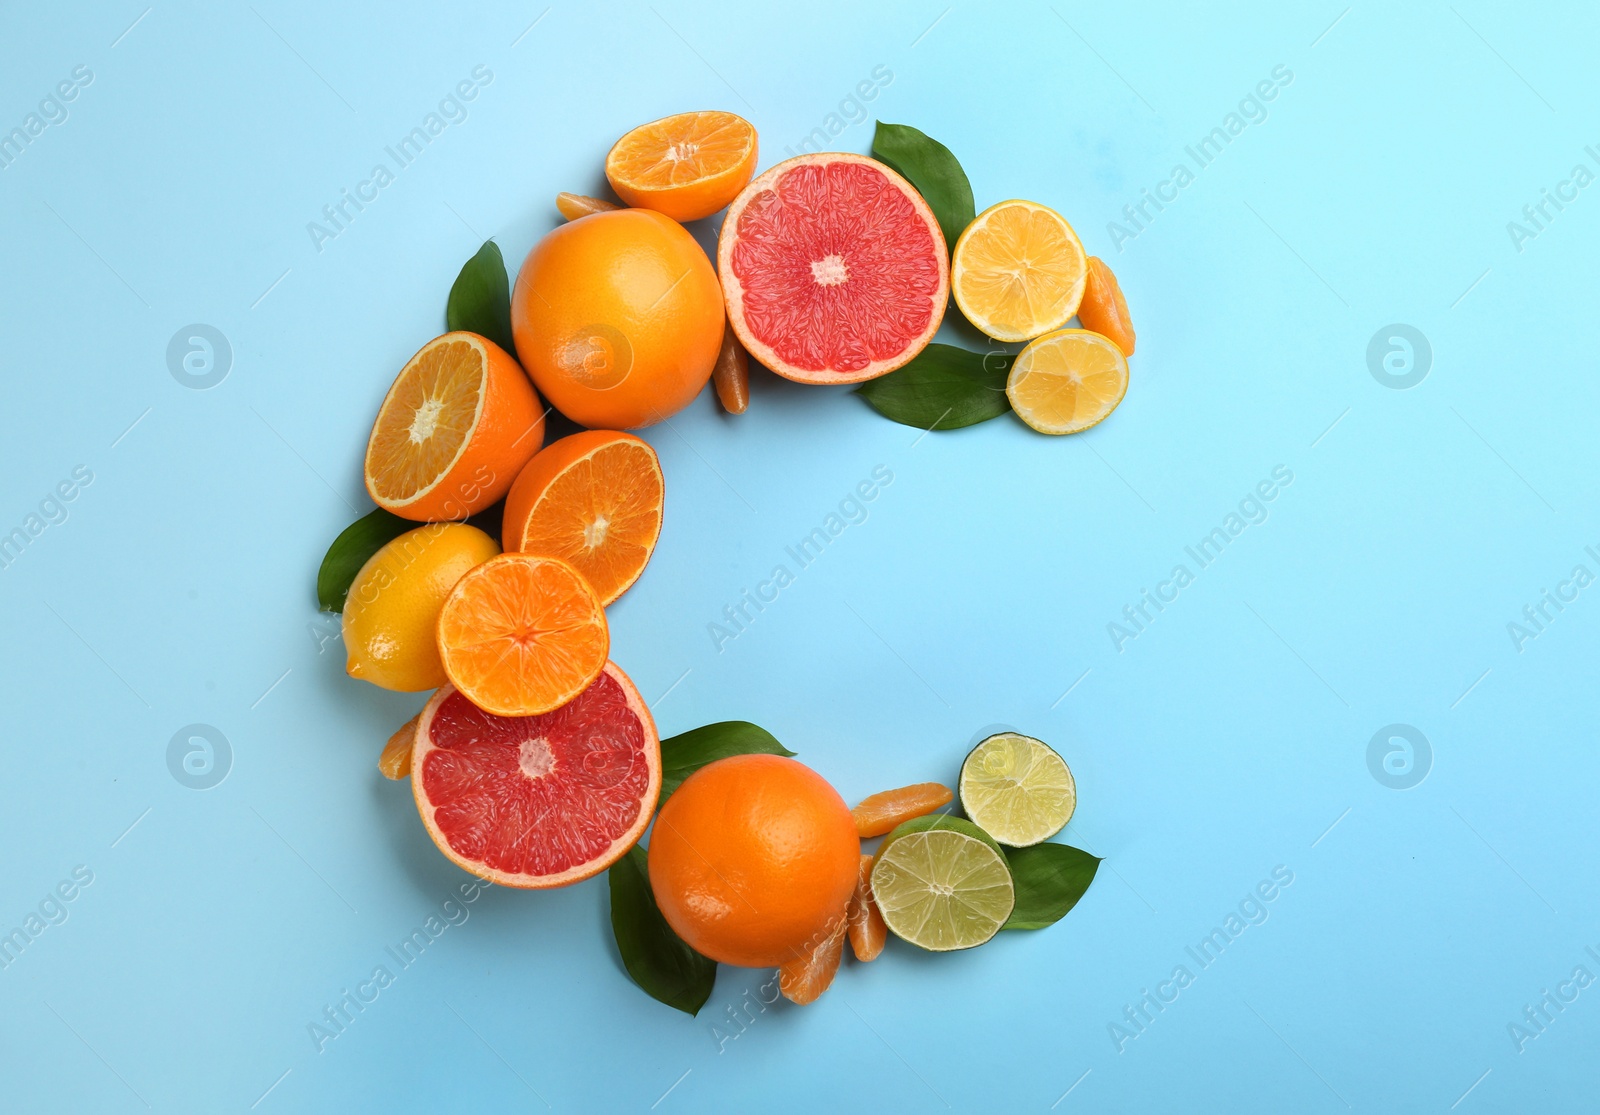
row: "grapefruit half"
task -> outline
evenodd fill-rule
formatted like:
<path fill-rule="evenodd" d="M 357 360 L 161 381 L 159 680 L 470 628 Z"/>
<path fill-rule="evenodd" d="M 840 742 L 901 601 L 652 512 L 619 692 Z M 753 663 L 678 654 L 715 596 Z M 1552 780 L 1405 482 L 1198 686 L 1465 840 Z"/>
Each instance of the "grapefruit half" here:
<path fill-rule="evenodd" d="M 903 177 L 877 160 L 847 152 L 798 156 L 776 165 L 751 182 L 731 204 L 719 237 L 718 267 L 730 325 L 752 357 L 781 376 L 808 384 L 849 384 L 876 378 L 906 364 L 928 344 L 940 325 L 949 295 L 948 254 L 942 232 L 929 206 Z"/>
<path fill-rule="evenodd" d="M 608 662 L 599 677 L 573 701 L 547 714 L 508 718 L 480 710 L 450 684 L 439 690 L 421 712 L 410 766 L 413 792 L 423 824 L 444 855 L 469 872 L 500 885 L 529 889 L 560 888 L 604 871 L 631 848 L 647 829 L 661 790 L 660 742 L 651 714 L 632 682 L 614 663 Z"/>

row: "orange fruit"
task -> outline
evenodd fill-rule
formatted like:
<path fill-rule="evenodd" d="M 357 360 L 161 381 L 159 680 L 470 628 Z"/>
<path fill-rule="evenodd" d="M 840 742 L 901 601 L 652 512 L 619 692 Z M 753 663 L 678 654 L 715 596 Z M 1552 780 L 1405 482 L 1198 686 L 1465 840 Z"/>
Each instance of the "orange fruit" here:
<path fill-rule="evenodd" d="M 841 917 L 827 929 L 805 954 L 782 965 L 779 970 L 779 989 L 784 996 L 797 1005 L 804 1005 L 815 1001 L 830 985 L 840 965 L 846 933 L 846 921 Z"/>
<path fill-rule="evenodd" d="M 395 780 L 405 779 L 410 776 L 413 745 L 421 713 L 409 720 L 392 734 L 381 753 L 378 765 L 381 773 L 387 778 Z"/>
<path fill-rule="evenodd" d="M 717 110 L 677 114 L 634 128 L 617 141 L 606 158 L 605 172 L 615 192 L 629 205 L 657 211 L 682 222 L 704 218 L 727 206 L 752 177 L 757 163 L 757 134 L 751 123 L 734 114 Z"/>
<path fill-rule="evenodd" d="M 574 699 L 553 714 L 505 718 L 483 710 L 449 685 L 438 691 L 420 714 L 411 774 L 414 797 L 424 826 L 443 854 L 467 871 L 500 885 L 527 888 L 559 887 L 590 877 L 610 866 L 635 844 L 649 824 L 662 785 L 659 740 L 650 712 L 626 674 L 609 662 L 602 673 Z"/>
<path fill-rule="evenodd" d="M 887 927 L 871 891 L 870 876 L 875 857 L 864 852 L 860 858 L 859 875 L 857 887 L 850 900 L 847 911 L 848 936 L 853 953 L 858 961 L 867 962 L 875 959 L 882 951 L 886 942 Z"/>
<path fill-rule="evenodd" d="M 709 259 L 682 224 L 649 209 L 623 209 L 584 216 L 554 229 L 532 248 L 518 275 L 512 298 L 513 329 L 519 358 L 541 393 L 554 407 L 583 426 L 610 429 L 641 427 L 671 416 L 689 403 L 708 382 L 722 341 L 725 320 L 718 280 Z"/>
<path fill-rule="evenodd" d="M 1011 200 L 998 203 L 977 215 L 959 237 L 952 253 L 950 284 L 955 301 L 968 321 L 989 337 L 1005 342 L 1024 342 L 1061 327 L 1077 312 L 1085 289 L 1086 255 L 1073 227 L 1055 210 L 1031 201 Z"/>
<path fill-rule="evenodd" d="M 605 606 L 613 602 L 638 579 L 652 553 L 662 526 L 664 482 L 657 454 L 645 441 L 626 433 L 592 429 L 557 440 L 534 457 L 517 478 L 506 498 L 501 535 L 505 550 L 562 559 L 581 573 Z"/>
<path fill-rule="evenodd" d="M 1124 356 L 1132 356 L 1135 348 L 1135 334 L 1126 302 L 1114 273 L 1099 257 L 1089 257 L 1086 287 L 1078 312 L 1079 323 L 1085 328 L 1106 336 L 1120 349 Z"/>
<path fill-rule="evenodd" d="M 405 364 L 382 402 L 370 436 L 364 460 L 365 485 L 375 503 L 398 516 L 419 521 L 461 520 L 501 499 L 544 438 L 544 407 L 517 363 L 493 342 L 476 334 L 457 330 L 431 340 Z"/>
<path fill-rule="evenodd" d="M 1008 375 L 1006 393 L 1014 411 L 1029 427 L 1046 434 L 1076 433 L 1098 424 L 1119 405 L 1127 390 L 1129 376 L 1126 358 L 1118 347 L 1104 335 L 1085 329 L 1062 329 L 1034 340 L 1019 353 Z"/>
<path fill-rule="evenodd" d="M 599 212 L 616 210 L 620 207 L 614 203 L 598 198 L 567 192 L 559 192 L 556 201 L 557 210 L 566 220 L 572 220 Z"/>
<path fill-rule="evenodd" d="M 848 808 L 833 787 L 811 769 L 790 758 L 751 753 L 713 761 L 689 776 L 661 807 L 648 851 L 648 875 L 658 907 L 673 930 L 691 947 L 718 962 L 747 967 L 775 967 L 806 956 L 842 918 L 857 883 L 860 848 Z"/>
<path fill-rule="evenodd" d="M 602 671 L 609 651 L 609 633 L 603 608 L 593 589 L 573 567 L 557 559 L 510 552 L 471 568 L 455 585 L 439 613 L 437 635 L 440 657 L 450 682 L 478 707 L 501 716 L 542 715 L 562 706 L 586 689 Z"/>
<path fill-rule="evenodd" d="M 858 835 L 863 838 L 881 836 L 891 831 L 901 823 L 930 813 L 953 801 L 953 791 L 940 784 L 931 782 L 912 785 L 871 795 L 851 810 Z"/>

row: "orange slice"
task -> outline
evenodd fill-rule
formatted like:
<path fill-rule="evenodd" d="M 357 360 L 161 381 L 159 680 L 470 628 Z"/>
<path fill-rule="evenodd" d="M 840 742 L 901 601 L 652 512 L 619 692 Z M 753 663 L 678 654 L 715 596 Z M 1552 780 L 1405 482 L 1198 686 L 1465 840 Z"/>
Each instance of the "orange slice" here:
<path fill-rule="evenodd" d="M 1126 302 L 1114 273 L 1099 257 L 1089 257 L 1086 284 L 1083 299 L 1078 310 L 1079 323 L 1085 328 L 1104 335 L 1114 343 L 1125 356 L 1133 356 L 1135 347 L 1135 334 Z"/>
<path fill-rule="evenodd" d="M 1074 434 L 1099 423 L 1122 401 L 1128 386 L 1128 364 L 1121 350 L 1104 335 L 1085 329 L 1063 329 L 1039 338 L 1022 350 L 1009 372 L 1006 394 L 1015 412 L 1027 425 L 1044 434 Z"/>
<path fill-rule="evenodd" d="M 858 961 L 867 962 L 875 959 L 882 951 L 886 942 L 887 927 L 871 891 L 870 874 L 875 858 L 872 854 L 862 853 L 857 888 L 850 900 L 847 913 L 847 931 L 852 951 Z"/>
<path fill-rule="evenodd" d="M 957 304 L 969 321 L 986 335 L 1004 342 L 1025 342 L 1064 325 L 1076 313 L 1084 293 L 1087 267 L 1085 252 L 1072 226 L 1056 211 L 1031 201 L 1013 200 L 998 203 L 978 215 L 958 239 L 951 260 L 951 287 Z"/>
<path fill-rule="evenodd" d="M 441 659 L 450 681 L 477 707 L 500 716 L 527 716 L 547 713 L 569 702 L 595 680 L 604 667 L 609 649 L 609 634 L 603 608 L 593 589 L 573 567 L 558 559 L 508 552 L 475 567 L 457 582 L 440 612 L 437 632 Z"/>
<path fill-rule="evenodd" d="M 417 728 L 421 714 L 419 713 L 394 732 L 383 749 L 378 764 L 380 772 L 389 779 L 399 780 L 408 778 L 410 774 L 413 748 Z"/>
<path fill-rule="evenodd" d="M 935 811 L 953 800 L 953 792 L 942 784 L 930 782 L 912 785 L 871 795 L 860 803 L 851 811 L 859 837 L 866 838 L 884 835 L 902 823 Z"/>
<path fill-rule="evenodd" d="M 717 110 L 677 114 L 637 127 L 619 139 L 606 157 L 605 172 L 614 190 L 629 206 L 653 209 L 681 222 L 704 218 L 727 206 L 752 179 L 757 160 L 757 134 L 751 123 L 734 114 Z"/>
<path fill-rule="evenodd" d="M 457 331 L 433 339 L 407 362 L 387 393 L 373 425 L 364 460 L 365 485 L 374 502 L 394 514 L 417 521 L 461 520 L 499 500 L 509 489 L 517 474 L 542 444 L 544 433 L 543 409 L 531 383 L 516 362 L 494 343 L 474 333 Z"/>
<path fill-rule="evenodd" d="M 824 936 L 815 942 L 805 954 L 782 965 L 779 970 L 779 985 L 781 993 L 793 1003 L 804 1005 L 815 1001 L 830 985 L 840 965 L 847 928 L 846 918 L 839 918 L 824 931 Z"/>
<path fill-rule="evenodd" d="M 615 210 L 621 208 L 614 203 L 598 198 L 567 192 L 559 192 L 556 201 L 558 212 L 568 221 L 596 213 Z"/>
<path fill-rule="evenodd" d="M 613 602 L 638 579 L 652 553 L 662 526 L 664 482 L 656 452 L 639 437 L 620 432 L 598 430 L 581 432 L 556 441 L 533 458 L 517 478 L 506 499 L 502 529 L 504 550 L 560 559 L 581 572 L 604 606 Z"/>

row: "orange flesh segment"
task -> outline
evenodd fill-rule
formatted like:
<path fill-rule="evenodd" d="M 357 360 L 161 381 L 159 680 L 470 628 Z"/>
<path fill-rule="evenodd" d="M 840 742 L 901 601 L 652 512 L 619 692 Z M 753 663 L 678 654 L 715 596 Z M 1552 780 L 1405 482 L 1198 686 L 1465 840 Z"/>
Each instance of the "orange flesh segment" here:
<path fill-rule="evenodd" d="M 857 889 L 850 901 L 847 913 L 848 935 L 853 954 L 859 962 L 873 961 L 883 950 L 887 936 L 886 924 L 872 895 L 870 884 L 870 874 L 875 856 L 862 853 Z"/>
<path fill-rule="evenodd" d="M 412 753 L 416 728 L 420 717 L 420 713 L 404 724 L 389 738 L 380 756 L 378 765 L 381 773 L 389 779 L 398 780 L 410 778 Z"/>
<path fill-rule="evenodd" d="M 886 834 L 902 823 L 933 812 L 953 800 L 953 792 L 942 784 L 929 782 L 906 786 L 872 795 L 862 801 L 852 811 L 858 834 L 863 838 L 880 836 Z"/>
<path fill-rule="evenodd" d="M 779 985 L 781 993 L 793 1003 L 803 1005 L 813 1002 L 829 987 L 841 963 L 846 932 L 846 919 L 841 917 L 829 929 L 826 936 L 815 944 L 806 954 L 781 966 L 779 970 Z"/>
<path fill-rule="evenodd" d="M 1125 298 L 1112 270 L 1099 257 L 1089 257 L 1087 278 L 1084 296 L 1078 312 L 1079 321 L 1083 327 L 1106 336 L 1127 356 L 1133 355 L 1135 346 L 1135 333 Z"/>
<path fill-rule="evenodd" d="M 755 139 L 754 131 L 747 122 L 729 112 L 709 111 L 678 115 L 638 127 L 620 140 L 607 159 L 607 173 L 635 190 L 648 191 L 687 184 L 725 172 L 746 158 Z"/>
<path fill-rule="evenodd" d="M 722 347 L 713 370 L 713 382 L 718 398 L 725 410 L 732 414 L 743 414 L 747 408 L 749 399 L 749 381 L 748 354 L 731 328 L 725 329 Z"/>
<path fill-rule="evenodd" d="M 464 340 L 452 340 L 425 348 L 402 373 L 378 416 L 368 451 L 367 466 L 375 494 L 395 503 L 405 503 L 435 483 L 453 465 L 476 424 L 486 373 L 479 350 Z"/>
<path fill-rule="evenodd" d="M 441 657 L 450 680 L 474 705 L 500 716 L 526 716 L 551 712 L 582 692 L 603 670 L 609 649 L 609 635 L 604 612 L 591 586 L 566 562 L 525 554 L 504 554 L 474 568 L 458 582 L 441 611 L 437 630 Z"/>
<path fill-rule="evenodd" d="M 615 599 L 640 573 L 650 557 L 662 524 L 663 492 L 658 463 L 649 448 L 634 441 L 618 439 L 587 454 L 555 476 L 535 504 L 522 533 L 519 550 L 567 561 L 586 578 L 603 601 Z"/>
<path fill-rule="evenodd" d="M 595 213 L 615 210 L 622 207 L 606 200 L 568 192 L 561 192 L 557 194 L 556 205 L 559 213 L 567 220 L 573 220 Z"/>

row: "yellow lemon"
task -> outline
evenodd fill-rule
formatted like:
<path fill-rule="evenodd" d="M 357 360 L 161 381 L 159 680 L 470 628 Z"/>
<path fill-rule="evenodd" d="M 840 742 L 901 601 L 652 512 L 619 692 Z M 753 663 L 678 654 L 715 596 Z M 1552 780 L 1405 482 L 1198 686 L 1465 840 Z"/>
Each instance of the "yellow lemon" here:
<path fill-rule="evenodd" d="M 956 241 L 951 264 L 951 290 L 965 317 L 986 335 L 1004 342 L 1025 342 L 1061 327 L 1077 312 L 1085 290 L 1088 266 L 1086 254 L 1073 228 L 1058 212 L 1032 201 L 1012 200 L 998 203 L 977 216 Z"/>
<path fill-rule="evenodd" d="M 433 523 L 405 533 L 385 544 L 364 564 L 352 582 L 343 611 L 342 627 L 349 675 L 390 690 L 417 691 L 439 688 L 448 682 L 437 647 L 436 626 L 443 603 L 458 580 L 469 570 L 501 552 L 495 540 L 479 529 L 460 523 Z"/>

